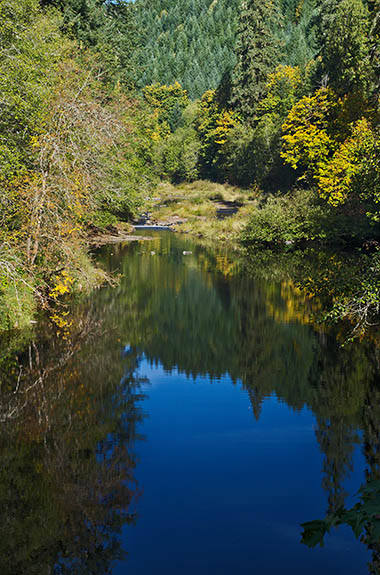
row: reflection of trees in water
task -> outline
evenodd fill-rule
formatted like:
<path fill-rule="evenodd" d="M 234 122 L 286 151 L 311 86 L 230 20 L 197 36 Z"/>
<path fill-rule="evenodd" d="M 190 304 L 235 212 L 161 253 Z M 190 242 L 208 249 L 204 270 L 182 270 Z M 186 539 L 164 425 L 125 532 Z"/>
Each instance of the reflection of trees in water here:
<path fill-rule="evenodd" d="M 354 447 L 359 441 L 359 431 L 364 434 L 368 461 L 378 465 L 377 380 L 379 374 L 375 341 L 356 342 L 342 350 L 333 334 L 312 325 L 311 317 L 322 312 L 322 300 L 308 300 L 302 291 L 293 289 L 288 277 L 281 276 L 280 263 L 275 274 L 263 264 L 262 277 L 243 273 L 241 263 L 224 251 L 212 250 L 168 234 L 164 239 L 128 247 L 114 246 L 103 251 L 102 258 L 108 269 L 116 269 L 124 275 L 116 288 L 100 290 L 87 303 L 72 310 L 70 328 L 64 339 L 54 338 L 46 331 L 15 360 L 15 353 L 0 361 L 2 367 L 0 447 L 3 463 L 0 481 L 0 499 L 3 526 L 0 539 L 0 573 L 53 573 L 53 564 L 56 573 L 107 573 L 112 561 L 121 553 L 118 536 L 122 524 L 133 519 L 131 504 L 135 490 L 132 473 L 134 465 L 132 447 L 136 438 L 136 424 L 142 418 L 137 403 L 140 396 L 136 369 L 141 355 L 171 371 L 175 368 L 189 376 L 208 375 L 214 380 L 227 374 L 247 390 L 255 417 L 259 419 L 264 398 L 274 394 L 297 412 L 306 406 L 314 412 L 317 422 L 317 439 L 324 456 L 323 485 L 328 495 L 328 511 L 336 510 L 344 501 L 343 482 L 351 467 Z M 130 346 L 122 361 L 119 350 Z M 312 272 L 310 263 L 303 265 L 308 274 Z M 193 251 L 192 255 L 183 256 L 183 251 Z"/>
<path fill-rule="evenodd" d="M 363 401 L 362 421 L 360 426 L 363 431 L 363 451 L 367 464 L 365 483 L 360 489 L 358 502 L 350 509 L 345 508 L 343 499 L 337 499 L 334 505 L 329 507 L 328 512 L 325 518 L 311 521 L 304 524 L 303 542 L 312 547 L 323 542 L 325 535 L 336 525 L 347 524 L 352 528 L 356 536 L 366 545 L 372 553 L 372 557 L 368 566 L 370 575 L 380 575 L 380 451 L 379 447 L 380 431 L 380 390 L 376 378 L 365 389 Z"/>
<path fill-rule="evenodd" d="M 322 540 L 325 532 L 333 524 L 348 523 L 357 529 L 362 541 L 367 544 L 373 553 L 369 571 L 371 575 L 380 574 L 380 541 L 374 537 L 374 524 L 380 517 L 379 481 L 380 477 L 380 412 L 378 315 L 379 309 L 379 253 L 328 253 L 318 250 L 311 249 L 286 254 L 261 253 L 250 259 L 249 267 L 254 274 L 268 278 L 283 273 L 299 287 L 320 300 L 318 305 L 314 307 L 317 319 L 336 323 L 335 334 L 338 341 L 346 342 L 359 335 L 361 340 L 342 349 L 338 347 L 331 335 L 318 349 L 318 366 L 311 378 L 314 396 L 307 399 L 308 406 L 312 408 L 317 420 L 316 435 L 324 457 L 323 470 L 323 486 L 329 496 L 326 521 L 315 521 L 305 529 L 304 540 L 313 544 Z M 368 465 L 364 495 L 351 514 L 344 507 L 346 495 L 343 486 L 344 480 L 352 468 L 352 459 L 355 445 L 363 443 L 364 454 Z M 375 519 L 367 522 L 363 519 L 367 513 Z M 344 318 L 347 322 L 339 322 Z"/>
<path fill-rule="evenodd" d="M 133 521 L 132 505 L 136 488 L 133 478 L 134 458 L 132 449 L 136 436 L 136 424 L 142 419 L 137 403 L 139 399 L 139 381 L 135 376 L 137 357 L 130 356 L 121 362 L 118 333 L 104 325 L 98 310 L 90 309 L 73 315 L 73 326 L 63 340 L 56 338 L 46 329 L 39 339 L 31 343 L 18 358 L 18 366 L 13 362 L 13 382 L 4 372 L 1 400 L 0 451 L 1 455 L 0 484 L 0 571 L 3 575 L 65 573 L 101 574 L 110 573 L 110 563 L 122 555 L 119 534 L 124 523 Z"/>
<path fill-rule="evenodd" d="M 365 400 L 364 415 L 366 424 L 364 434 L 364 453 L 368 467 L 366 471 L 366 480 L 368 485 L 373 481 L 380 481 L 380 390 L 378 386 L 374 385 L 369 389 Z M 371 542 L 370 547 L 372 551 L 372 559 L 369 568 L 370 575 L 380 575 L 380 541 L 376 543 Z M 371 534 L 371 528 L 369 524 L 362 541 L 368 544 Z M 379 515 L 380 513 L 380 501 L 379 503 Z"/>
<path fill-rule="evenodd" d="M 378 331 L 380 307 L 380 252 L 377 247 L 374 252 L 368 244 L 365 249 L 353 251 L 331 251 L 310 247 L 304 250 L 296 250 L 288 252 L 272 252 L 268 250 L 250 253 L 244 266 L 257 277 L 288 279 L 312 298 L 318 298 L 319 302 L 314 308 L 317 318 L 325 322 L 338 323 L 341 332 L 339 336 L 346 340 L 367 335 L 378 339 Z"/>
<path fill-rule="evenodd" d="M 228 373 L 234 382 L 241 381 L 249 396 L 255 417 L 259 418 L 264 397 L 274 394 L 297 411 L 306 406 L 314 412 L 317 422 L 316 436 L 323 454 L 323 485 L 328 497 L 328 512 L 336 511 L 345 502 L 344 480 L 351 471 L 354 448 L 361 442 L 360 433 L 367 434 L 369 422 L 366 414 L 369 390 L 378 387 L 379 366 L 376 357 L 376 341 L 372 339 L 352 343 L 344 348 L 340 346 L 341 337 L 319 324 L 313 326 L 311 318 L 324 316 L 324 306 L 340 289 L 342 294 L 352 262 L 349 256 L 345 269 L 333 256 L 317 253 L 314 260 L 299 253 L 288 261 L 288 270 L 281 267 L 284 263 L 277 255 L 270 261 L 258 255 L 256 264 L 261 270 L 253 269 L 251 275 L 244 273 L 240 264 L 231 265 L 231 259 L 215 250 L 210 251 L 197 244 L 185 245 L 173 235 L 154 245 L 155 256 L 150 255 L 151 245 L 128 247 L 118 260 L 125 278 L 118 288 L 118 295 L 114 303 L 114 313 L 121 318 L 130 341 L 153 363 L 161 363 L 166 370 L 177 369 L 191 376 L 208 375 L 212 378 L 219 378 Z M 290 280 L 293 276 L 299 285 L 315 289 L 320 297 L 308 299 L 303 291 L 293 288 Z M 193 250 L 192 257 L 182 257 L 182 250 Z M 338 285 L 329 284 L 328 277 Z M 128 258 L 121 257 L 127 251 Z"/>

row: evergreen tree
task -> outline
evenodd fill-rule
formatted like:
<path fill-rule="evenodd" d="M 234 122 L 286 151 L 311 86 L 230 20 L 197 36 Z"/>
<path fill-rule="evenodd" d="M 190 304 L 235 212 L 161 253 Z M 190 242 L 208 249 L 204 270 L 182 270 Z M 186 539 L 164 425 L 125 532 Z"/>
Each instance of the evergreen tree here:
<path fill-rule="evenodd" d="M 380 87 L 380 0 L 368 0 L 370 12 L 370 18 L 371 22 L 369 38 L 371 66 L 373 70 L 374 82 L 374 92 L 377 98 L 379 97 Z"/>
<path fill-rule="evenodd" d="M 317 40 L 317 29 L 316 22 L 318 13 L 316 0 L 304 0 L 300 2 L 297 0 L 282 0 L 282 9 L 284 21 L 284 26 L 280 34 L 282 40 L 285 45 L 285 56 L 283 63 L 289 65 L 298 66 L 304 69 L 315 57 L 318 49 Z"/>
<path fill-rule="evenodd" d="M 79 42 L 80 46 L 91 49 L 99 53 L 108 78 L 114 81 L 121 81 L 124 85 L 133 86 L 137 70 L 136 59 L 136 53 L 140 39 L 134 16 L 136 6 L 126 0 L 114 0 L 110 2 L 106 0 L 39 0 L 42 6 L 53 6 L 59 9 L 63 15 L 63 21 L 62 30 L 67 34 L 75 37 Z"/>
<path fill-rule="evenodd" d="M 279 23 L 280 16 L 271 0 L 245 0 L 242 4 L 237 33 L 237 43 L 236 47 L 237 61 L 233 76 L 233 83 L 231 103 L 244 119 L 253 118 L 257 105 L 264 95 L 268 74 L 274 70 L 280 59 L 280 43 L 273 31 L 275 25 Z"/>
<path fill-rule="evenodd" d="M 321 6 L 327 10 L 322 15 L 323 32 L 324 40 L 322 51 L 323 67 L 330 85 L 338 95 L 343 95 L 353 92 L 359 92 L 366 95 L 371 87 L 372 71 L 370 60 L 370 48 L 368 37 L 370 28 L 368 11 L 361 0 L 343 0 L 339 2 L 327 0 Z"/>

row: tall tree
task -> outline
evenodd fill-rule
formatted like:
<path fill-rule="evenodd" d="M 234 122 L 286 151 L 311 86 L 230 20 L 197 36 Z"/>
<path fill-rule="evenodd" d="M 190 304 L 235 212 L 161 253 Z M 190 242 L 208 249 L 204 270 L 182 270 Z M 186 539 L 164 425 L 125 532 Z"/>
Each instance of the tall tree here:
<path fill-rule="evenodd" d="M 272 0 L 246 0 L 242 3 L 238 26 L 236 51 L 237 61 L 234 72 L 231 103 L 244 119 L 254 118 L 256 108 L 265 93 L 268 74 L 273 71 L 280 60 L 280 43 L 274 32 L 274 28 L 280 24 L 281 17 Z"/>
<path fill-rule="evenodd" d="M 368 0 L 370 12 L 371 25 L 369 38 L 371 63 L 374 73 L 375 82 L 374 85 L 374 91 L 377 98 L 379 98 L 380 90 L 380 0 Z"/>
<path fill-rule="evenodd" d="M 113 81 L 120 81 L 125 85 L 133 85 L 137 74 L 136 67 L 137 50 L 139 46 L 140 39 L 135 19 L 135 4 L 126 0 L 39 0 L 42 6 L 53 6 L 59 9 L 63 15 L 63 23 L 62 28 L 64 32 L 76 38 L 82 47 L 89 48 L 99 53 L 107 78 L 112 78 Z"/>
<path fill-rule="evenodd" d="M 369 15 L 368 10 L 361 0 L 324 0 L 321 5 L 321 26 L 323 70 L 327 81 L 337 94 L 344 95 L 353 92 L 358 92 L 364 95 L 368 94 L 373 78 L 373 73 L 370 61 L 370 46 L 368 38 L 370 27 Z"/>

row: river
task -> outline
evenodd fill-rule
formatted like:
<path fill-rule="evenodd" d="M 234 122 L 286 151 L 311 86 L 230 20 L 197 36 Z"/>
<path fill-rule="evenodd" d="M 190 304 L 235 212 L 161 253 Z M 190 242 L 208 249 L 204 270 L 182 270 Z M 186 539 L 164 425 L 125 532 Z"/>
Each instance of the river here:
<path fill-rule="evenodd" d="M 310 548 L 301 543 L 301 523 L 323 517 L 327 511 L 355 503 L 357 490 L 378 463 L 379 395 L 377 354 L 372 342 L 358 341 L 343 348 L 337 334 L 312 320 L 321 302 L 309 298 L 287 280 L 249 274 L 238 255 L 231 250 L 206 246 L 195 240 L 168 232 L 154 232 L 152 241 L 103 247 L 97 256 L 104 267 L 120 277 L 116 287 L 107 286 L 65 308 L 53 331 L 50 322 L 41 321 L 33 341 L 18 342 L 22 352 L 9 351 L 0 367 L 7 376 L 2 384 L 0 502 L 0 574 L 8 574 L 217 575 L 306 575 L 365 575 L 375 572 L 376 557 L 343 525 L 327 535 L 324 547 Z"/>

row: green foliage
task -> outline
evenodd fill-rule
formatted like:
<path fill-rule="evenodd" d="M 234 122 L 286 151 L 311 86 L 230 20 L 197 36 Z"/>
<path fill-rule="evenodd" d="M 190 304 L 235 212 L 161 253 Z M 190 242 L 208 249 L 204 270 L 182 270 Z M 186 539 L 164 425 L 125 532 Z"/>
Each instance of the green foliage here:
<path fill-rule="evenodd" d="M 365 97 L 369 93 L 373 78 L 373 69 L 370 63 L 370 48 L 368 36 L 370 27 L 368 10 L 361 0 L 341 0 L 337 5 L 324 31 L 326 37 L 322 48 L 323 68 L 328 78 L 329 84 L 338 95 L 343 95 L 353 92 L 358 92 Z"/>
<path fill-rule="evenodd" d="M 209 90 L 205 93 L 199 103 L 198 115 L 196 122 L 196 127 L 200 143 L 200 158 L 202 174 L 212 178 L 223 179 L 226 157 L 225 152 L 225 148 L 229 135 L 231 131 L 237 123 L 238 119 L 235 113 L 223 107 L 220 102 L 216 91 Z"/>
<path fill-rule="evenodd" d="M 35 310 L 34 292 L 33 279 L 27 276 L 26 272 L 23 268 L 22 262 L 8 246 L 0 244 L 0 331 L 7 329 L 22 328 L 27 327 L 33 317 Z"/>
<path fill-rule="evenodd" d="M 59 8 L 62 14 L 62 30 L 67 34 L 77 39 L 81 47 L 89 48 L 98 54 L 102 67 L 103 78 L 112 83 L 120 82 L 127 87 L 131 87 L 135 84 L 136 59 L 140 38 L 135 20 L 135 4 L 126 0 L 114 0 L 110 2 L 106 0 L 40 0 L 43 6 L 53 6 Z"/>
<path fill-rule="evenodd" d="M 373 77 L 374 81 L 373 92 L 374 96 L 378 99 L 380 90 L 380 0 L 368 0 L 368 4 L 370 11 L 370 29 L 369 33 L 370 55 L 370 64 L 373 70 Z"/>
<path fill-rule="evenodd" d="M 154 131 L 151 135 L 153 140 L 157 141 L 165 137 L 175 130 L 178 126 L 181 120 L 182 112 L 189 102 L 187 93 L 177 81 L 172 85 L 163 85 L 158 83 L 147 86 L 143 89 L 144 98 L 153 111 L 156 122 L 156 126 Z"/>
<path fill-rule="evenodd" d="M 266 96 L 260 102 L 258 106 L 257 113 L 258 117 L 268 114 L 277 114 L 279 118 L 284 119 L 290 110 L 302 94 L 303 89 L 301 84 L 303 79 L 299 68 L 286 65 L 279 65 L 273 73 L 269 74 L 267 78 L 266 91 Z"/>
<path fill-rule="evenodd" d="M 191 182 L 197 179 L 199 175 L 199 163 L 200 145 L 194 125 L 197 109 L 196 104 L 190 104 L 184 112 L 181 120 L 181 124 L 174 133 L 170 134 L 165 141 L 159 143 L 156 150 L 158 163 L 157 167 L 158 171 L 162 177 L 168 178 L 173 182 L 179 182 L 184 181 Z"/>
<path fill-rule="evenodd" d="M 65 22 L 67 3 L 60 4 L 63 14 L 56 8 L 41 9 L 37 0 L 17 0 L 0 2 L 0 87 L 3 95 L 0 119 L 0 251 L 4 255 L 2 264 L 6 273 L 0 297 L 2 310 L 1 327 L 22 324 L 22 316 L 30 320 L 33 291 L 27 284 L 35 285 L 35 293 L 44 300 L 50 281 L 50 270 L 62 266 L 73 271 L 73 276 L 80 277 L 81 265 L 83 274 L 89 277 L 84 242 L 86 223 L 102 211 L 125 220 L 135 213 L 144 195 L 148 194 L 152 176 L 145 160 L 146 145 L 141 127 L 141 103 L 126 96 L 125 89 L 113 84 L 120 64 L 116 57 L 116 68 L 101 55 L 100 45 L 95 42 L 91 50 L 86 47 L 90 40 L 68 38 L 61 30 L 67 30 Z M 107 11 L 107 23 L 112 21 L 109 11 L 119 9 L 116 3 L 102 7 Z M 14 269 L 12 255 L 16 252 L 20 253 L 18 268 Z M 85 9 L 86 3 L 69 2 L 71 7 Z"/>
<path fill-rule="evenodd" d="M 285 48 L 285 52 L 284 63 L 288 64 L 292 66 L 297 66 L 305 70 L 315 58 L 318 52 L 317 29 L 317 18 L 318 12 L 316 0 L 281 0 L 280 4 L 283 14 L 283 19 L 284 23 L 278 32 L 279 36 L 283 43 Z"/>
<path fill-rule="evenodd" d="M 240 185 L 247 186 L 256 182 L 266 191 L 276 191 L 280 189 L 288 189 L 293 181 L 290 171 L 282 165 L 280 157 L 280 140 L 281 126 L 287 114 L 296 101 L 302 91 L 302 79 L 300 69 L 281 65 L 267 77 L 266 95 L 260 102 L 257 108 L 256 119 L 249 127 L 243 124 L 236 126 L 228 135 L 225 153 L 227 157 L 226 163 L 229 180 Z"/>
<path fill-rule="evenodd" d="M 21 0 L 14 2 L 2 2 L 0 6 L 0 35 L 1 40 L 0 67 L 0 88 L 3 95 L 3 100 L 0 121 L 0 180 L 4 186 L 5 181 L 26 175 L 27 171 L 31 166 L 34 158 L 33 145 L 40 133 L 44 130 L 47 118 L 47 108 L 54 85 L 58 82 L 60 61 L 67 56 L 71 44 L 61 36 L 58 29 L 60 22 L 56 15 L 45 15 L 39 12 L 37 0 L 25 3 Z"/>
<path fill-rule="evenodd" d="M 325 234 L 320 224 L 323 214 L 323 208 L 319 205 L 316 195 L 309 191 L 297 190 L 284 196 L 269 196 L 265 203 L 252 211 L 247 227 L 242 236 L 242 242 L 246 245 L 285 245 L 287 242 L 291 244 L 318 239 L 325 239 Z"/>
<path fill-rule="evenodd" d="M 139 57 L 142 73 L 139 83 L 140 87 L 157 82 L 171 84 L 177 81 L 187 90 L 191 98 L 199 98 L 206 91 L 216 89 L 225 76 L 232 71 L 236 63 L 236 39 L 238 22 L 242 7 L 239 0 L 228 1 L 224 0 L 182 0 L 181 2 L 164 0 L 136 0 L 136 19 L 141 30 L 146 31 Z M 283 0 L 272 4 L 276 9 L 271 21 L 265 21 L 265 30 L 269 27 L 283 47 L 282 52 L 283 56 L 270 63 L 273 69 L 278 62 L 304 68 L 315 56 L 317 49 L 315 34 L 315 21 L 316 13 L 315 0 L 308 0 L 297 2 Z M 253 6 L 259 16 L 264 8 L 257 1 L 257 7 Z M 269 10 L 268 14 L 273 8 L 268 2 Z"/>
<path fill-rule="evenodd" d="M 278 25 L 280 16 L 275 10 L 275 6 L 273 0 L 245 0 L 242 4 L 239 17 L 236 48 L 237 62 L 234 70 L 231 103 L 234 109 L 246 120 L 252 119 L 255 114 L 257 106 L 266 93 L 267 78 L 269 73 L 273 71 L 280 60 L 280 44 L 273 31 L 274 25 Z"/>
<path fill-rule="evenodd" d="M 326 535 L 335 527 L 340 525 L 345 524 L 351 527 L 357 539 L 365 535 L 366 544 L 373 545 L 378 544 L 380 539 L 380 520 L 379 516 L 380 506 L 380 480 L 372 479 L 362 486 L 359 491 L 360 501 L 354 505 L 351 509 L 340 508 L 334 512 L 327 515 L 325 519 L 321 520 L 315 520 L 303 523 L 302 543 L 310 547 L 314 547 L 318 544 L 322 546 Z"/>
<path fill-rule="evenodd" d="M 234 48 L 236 23 L 239 0 L 183 0 L 175 2 L 168 0 L 136 0 L 136 16 L 139 27 L 145 32 L 144 46 L 139 57 L 142 73 L 138 82 L 141 87 L 155 83 L 172 84 L 177 81 L 186 89 L 191 98 L 198 98 L 209 89 L 216 89 L 225 71 L 233 67 L 235 61 Z"/>

